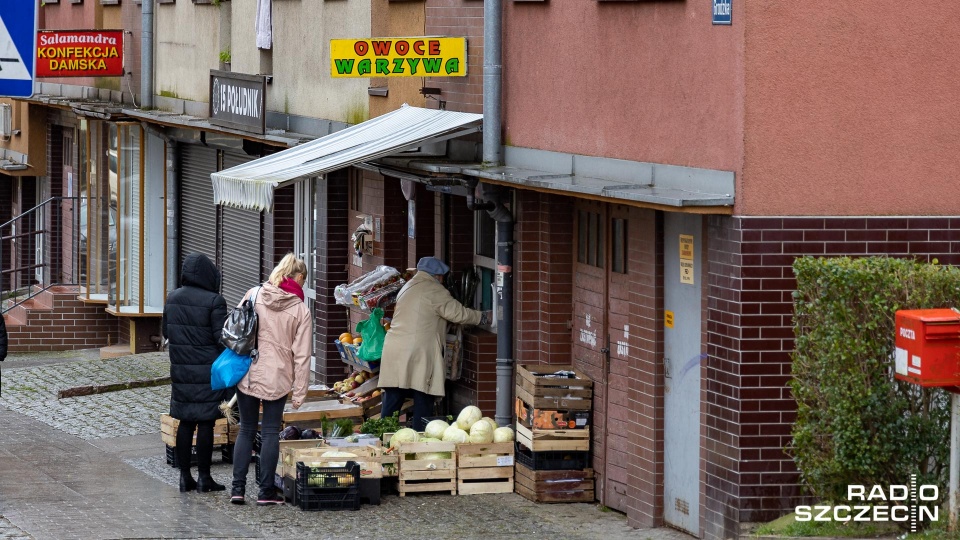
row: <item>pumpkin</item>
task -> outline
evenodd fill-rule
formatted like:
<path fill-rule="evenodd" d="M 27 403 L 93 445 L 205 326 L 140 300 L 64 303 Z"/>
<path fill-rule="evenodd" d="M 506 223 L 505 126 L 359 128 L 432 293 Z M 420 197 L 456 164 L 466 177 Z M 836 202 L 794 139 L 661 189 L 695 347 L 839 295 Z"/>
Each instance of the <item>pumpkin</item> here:
<path fill-rule="evenodd" d="M 339 341 L 342 343 L 353 343 L 353 337 L 351 333 L 347 332 L 343 333 L 339 336 Z"/>

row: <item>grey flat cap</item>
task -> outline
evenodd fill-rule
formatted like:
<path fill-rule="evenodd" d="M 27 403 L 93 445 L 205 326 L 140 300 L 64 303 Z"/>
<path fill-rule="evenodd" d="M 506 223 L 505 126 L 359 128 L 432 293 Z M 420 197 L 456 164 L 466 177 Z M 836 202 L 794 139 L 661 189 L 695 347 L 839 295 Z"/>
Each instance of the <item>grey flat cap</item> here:
<path fill-rule="evenodd" d="M 417 269 L 433 275 L 446 275 L 450 270 L 449 266 L 439 259 L 432 257 L 422 257 L 417 264 Z"/>

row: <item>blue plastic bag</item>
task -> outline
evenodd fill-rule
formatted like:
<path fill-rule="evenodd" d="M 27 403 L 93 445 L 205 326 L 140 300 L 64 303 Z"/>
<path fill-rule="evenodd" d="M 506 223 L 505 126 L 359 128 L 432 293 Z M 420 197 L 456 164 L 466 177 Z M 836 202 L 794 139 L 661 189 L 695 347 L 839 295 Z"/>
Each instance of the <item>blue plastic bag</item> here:
<path fill-rule="evenodd" d="M 227 347 L 214 362 L 211 369 L 211 386 L 213 390 L 220 390 L 236 386 L 248 371 L 251 363 L 251 355 L 240 355 Z"/>

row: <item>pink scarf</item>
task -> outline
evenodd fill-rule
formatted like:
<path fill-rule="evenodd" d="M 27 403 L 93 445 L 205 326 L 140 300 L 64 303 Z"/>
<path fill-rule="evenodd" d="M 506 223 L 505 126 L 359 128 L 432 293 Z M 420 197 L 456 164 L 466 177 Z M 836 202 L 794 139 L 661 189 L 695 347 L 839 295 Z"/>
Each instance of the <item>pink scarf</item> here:
<path fill-rule="evenodd" d="M 293 294 L 299 297 L 301 301 L 304 301 L 305 296 L 302 287 L 293 279 L 288 277 L 284 277 L 279 286 L 280 289 L 291 294 Z"/>

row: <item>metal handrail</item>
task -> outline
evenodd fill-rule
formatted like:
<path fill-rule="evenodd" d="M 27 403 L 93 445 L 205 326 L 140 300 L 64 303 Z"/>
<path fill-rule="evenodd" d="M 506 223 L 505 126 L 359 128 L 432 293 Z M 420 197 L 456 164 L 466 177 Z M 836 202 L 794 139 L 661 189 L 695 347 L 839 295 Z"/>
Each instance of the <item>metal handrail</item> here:
<path fill-rule="evenodd" d="M 5 313 L 56 285 L 74 285 L 78 283 L 79 216 L 74 205 L 68 216 L 64 201 L 78 202 L 79 197 L 51 197 L 0 225 L 0 290 L 4 291 L 0 298 L 0 313 Z M 38 246 L 43 260 L 37 260 Z M 41 279 L 37 279 L 37 270 L 41 270 Z M 19 240 L 26 240 L 22 245 Z"/>

